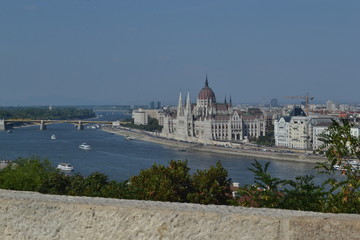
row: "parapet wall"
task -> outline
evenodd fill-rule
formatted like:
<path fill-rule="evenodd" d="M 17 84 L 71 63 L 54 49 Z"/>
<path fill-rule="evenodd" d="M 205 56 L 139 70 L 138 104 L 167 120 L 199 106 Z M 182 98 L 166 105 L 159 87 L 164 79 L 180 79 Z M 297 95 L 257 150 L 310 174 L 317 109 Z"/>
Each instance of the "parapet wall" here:
<path fill-rule="evenodd" d="M 11 239 L 84 239 L 88 240 L 95 239 L 214 239 L 272 239 L 276 240 L 291 239 L 314 239 L 319 240 L 360 239 L 360 215 L 340 214 L 328 214 L 270 209 L 257 209 L 237 207 L 156 202 L 97 198 L 45 195 L 37 193 L 0 190 L 0 239 L 4 240 Z"/>

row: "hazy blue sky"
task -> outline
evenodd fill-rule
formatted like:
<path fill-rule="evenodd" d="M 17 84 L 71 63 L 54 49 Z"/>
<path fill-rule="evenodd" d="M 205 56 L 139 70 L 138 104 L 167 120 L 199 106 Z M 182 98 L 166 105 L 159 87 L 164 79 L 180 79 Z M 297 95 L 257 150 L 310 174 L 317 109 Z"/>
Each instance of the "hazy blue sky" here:
<path fill-rule="evenodd" d="M 60 104 L 146 104 L 153 100 L 168 104 L 176 104 L 180 89 L 185 94 L 189 90 L 193 102 L 204 83 L 206 74 L 219 102 L 231 94 L 234 103 L 269 102 L 271 98 L 278 98 L 280 102 L 288 101 L 282 96 L 303 96 L 308 92 L 319 101 L 333 100 L 339 102 L 360 102 L 360 0 L 262 0 L 228 0 L 183 0 L 179 1 L 161 0 L 1 0 L 0 5 L 0 105 Z"/>

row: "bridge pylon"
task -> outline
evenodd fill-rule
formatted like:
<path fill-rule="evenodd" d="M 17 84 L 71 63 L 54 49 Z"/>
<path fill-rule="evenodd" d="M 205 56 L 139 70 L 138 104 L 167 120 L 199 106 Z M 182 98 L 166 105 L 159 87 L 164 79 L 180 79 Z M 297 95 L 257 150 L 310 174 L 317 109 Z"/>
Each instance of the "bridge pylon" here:
<path fill-rule="evenodd" d="M 45 121 L 43 120 L 41 120 L 40 125 L 40 130 L 46 130 L 46 128 Z"/>
<path fill-rule="evenodd" d="M 82 121 L 79 121 L 78 124 L 78 130 L 83 130 L 84 128 L 83 123 L 82 125 Z"/>
<path fill-rule="evenodd" d="M 5 120 L 4 119 L 0 119 L 0 130 L 6 130 Z"/>

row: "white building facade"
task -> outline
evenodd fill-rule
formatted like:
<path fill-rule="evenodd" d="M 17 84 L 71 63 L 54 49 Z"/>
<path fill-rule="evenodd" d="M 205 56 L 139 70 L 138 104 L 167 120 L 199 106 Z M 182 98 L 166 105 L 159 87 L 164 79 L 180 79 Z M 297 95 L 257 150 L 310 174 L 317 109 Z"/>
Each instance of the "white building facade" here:
<path fill-rule="evenodd" d="M 309 150 L 313 149 L 316 150 L 323 143 L 319 140 L 320 138 L 320 134 L 330 126 L 332 122 L 333 117 L 327 116 L 308 116 L 300 109 L 295 108 L 289 116 L 281 117 L 274 121 L 274 130 L 275 146 L 286 147 L 297 149 Z"/>
<path fill-rule="evenodd" d="M 209 87 L 207 78 L 206 77 L 205 85 L 201 90 L 198 95 L 196 104 L 191 104 L 189 93 L 188 94 L 184 105 L 183 102 L 181 92 L 180 94 L 176 113 L 168 113 L 164 118 L 164 125 L 161 135 L 164 137 L 188 141 L 206 143 L 213 143 L 213 141 L 221 141 L 225 142 L 234 141 L 242 141 L 247 134 L 251 134 L 254 137 L 264 136 L 266 122 L 264 117 L 259 115 L 252 118 L 253 119 L 248 118 L 244 119 L 241 112 L 233 109 L 231 99 L 229 103 L 227 103 L 226 98 L 224 103 L 217 103 L 215 95 L 211 88 Z"/>
<path fill-rule="evenodd" d="M 148 125 L 148 116 L 147 112 L 142 110 L 143 109 L 139 109 L 137 110 L 133 110 L 132 115 L 133 120 L 134 118 L 134 124 L 137 125 Z"/>
<path fill-rule="evenodd" d="M 285 147 L 289 147 L 288 133 L 289 123 L 291 117 L 280 117 L 279 119 L 274 122 L 274 135 L 275 145 L 278 146 Z"/>

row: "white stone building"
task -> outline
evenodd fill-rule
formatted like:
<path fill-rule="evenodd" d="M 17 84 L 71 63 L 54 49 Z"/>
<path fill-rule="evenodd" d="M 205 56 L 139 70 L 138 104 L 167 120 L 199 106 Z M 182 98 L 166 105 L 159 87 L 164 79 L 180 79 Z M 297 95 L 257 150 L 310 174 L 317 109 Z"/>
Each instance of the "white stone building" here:
<path fill-rule="evenodd" d="M 289 116 L 281 117 L 274 121 L 274 131 L 275 145 L 278 146 L 287 147 L 297 149 L 317 149 L 322 143 L 319 142 L 319 134 L 324 131 L 325 127 L 331 125 L 333 117 L 327 116 L 307 116 L 301 108 L 295 107 Z"/>
<path fill-rule="evenodd" d="M 213 141 L 242 141 L 246 137 L 250 136 L 255 138 L 265 135 L 265 128 L 266 122 L 264 116 L 259 114 L 251 117 L 247 116 L 240 111 L 233 109 L 231 99 L 229 103 L 227 103 L 226 98 L 224 103 L 217 103 L 215 95 L 211 88 L 209 87 L 207 78 L 206 77 L 205 85 L 201 90 L 198 95 L 196 104 L 191 104 L 189 93 L 188 94 L 184 105 L 183 102 L 181 92 L 176 113 L 170 111 L 164 118 L 164 123 L 161 135 L 165 137 L 194 142 L 209 143 L 213 143 Z"/>
<path fill-rule="evenodd" d="M 305 116 L 296 116 L 292 117 L 289 123 L 288 132 L 288 136 L 289 148 L 300 149 L 310 149 L 311 142 L 309 131 L 310 133 L 310 128 L 309 121 L 310 123 L 310 118 Z"/>
<path fill-rule="evenodd" d="M 137 110 L 133 110 L 132 115 L 133 120 L 134 118 L 134 124 L 139 125 L 148 125 L 148 116 L 147 112 L 142 110 L 143 109 L 139 109 Z"/>
<path fill-rule="evenodd" d="M 291 117 L 287 116 L 288 117 L 281 117 L 277 120 L 274 123 L 274 134 L 275 144 L 276 146 L 287 147 L 289 146 L 288 133 L 289 121 L 290 123 Z"/>
<path fill-rule="evenodd" d="M 360 137 L 360 127 L 359 126 L 358 126 L 351 127 L 351 128 L 350 132 L 351 130 L 351 135 L 358 138 Z"/>
<path fill-rule="evenodd" d="M 321 134 L 326 133 L 327 130 L 331 123 L 322 123 L 315 125 L 313 128 L 313 149 L 316 150 L 324 143 L 320 140 L 321 138 Z M 360 127 L 358 126 L 354 126 L 350 128 L 350 134 L 355 137 L 359 138 L 360 136 Z"/>
<path fill-rule="evenodd" d="M 313 127 L 313 150 L 317 150 L 323 143 L 320 139 L 321 139 L 321 134 L 323 134 L 328 128 L 331 124 L 332 123 L 320 123 L 314 126 Z"/>
<path fill-rule="evenodd" d="M 158 120 L 158 124 L 161 126 L 163 126 L 164 116 L 165 113 L 164 112 L 162 109 L 142 109 L 142 112 L 146 112 L 147 114 L 150 118 L 154 118 Z"/>

